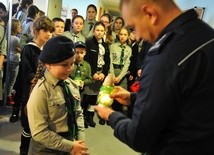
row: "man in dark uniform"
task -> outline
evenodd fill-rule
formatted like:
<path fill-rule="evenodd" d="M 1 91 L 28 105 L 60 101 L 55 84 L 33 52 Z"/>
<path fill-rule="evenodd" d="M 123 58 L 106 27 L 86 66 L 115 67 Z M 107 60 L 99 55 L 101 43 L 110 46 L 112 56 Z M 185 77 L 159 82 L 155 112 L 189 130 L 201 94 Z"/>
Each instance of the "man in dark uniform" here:
<path fill-rule="evenodd" d="M 137 38 L 142 38 L 155 44 L 150 49 L 146 57 L 140 83 L 141 87 L 137 94 L 131 94 L 127 91 L 119 87 L 115 87 L 115 92 L 111 97 L 117 100 L 124 105 L 135 103 L 131 120 L 119 112 L 115 112 L 109 108 L 104 108 L 96 106 L 95 109 L 101 117 L 109 121 L 110 125 L 114 130 L 114 135 L 123 142 L 135 150 L 143 153 L 146 152 L 150 155 L 202 155 L 214 154 L 214 74 L 213 70 L 214 66 L 214 29 L 199 19 L 197 14 L 193 9 L 183 12 L 177 7 L 173 0 L 121 0 L 120 7 L 125 21 L 127 25 L 135 29 Z"/>

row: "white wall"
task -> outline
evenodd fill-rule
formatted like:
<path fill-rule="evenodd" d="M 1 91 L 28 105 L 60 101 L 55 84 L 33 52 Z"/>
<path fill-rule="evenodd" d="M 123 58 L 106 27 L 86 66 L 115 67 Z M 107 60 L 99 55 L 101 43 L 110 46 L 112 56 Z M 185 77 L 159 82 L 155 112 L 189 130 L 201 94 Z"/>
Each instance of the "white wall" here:
<path fill-rule="evenodd" d="M 67 18 L 71 18 L 70 11 L 72 8 L 76 8 L 78 10 L 78 14 L 84 17 L 85 19 L 86 15 L 86 10 L 88 5 L 91 4 L 95 4 L 93 5 L 97 6 L 98 0 L 63 0 L 63 8 L 64 6 L 67 10 Z"/>
<path fill-rule="evenodd" d="M 45 12 L 45 15 L 47 15 L 48 7 L 49 0 L 34 0 L 33 3 L 35 5 L 41 10 Z"/>
<path fill-rule="evenodd" d="M 196 6 L 200 7 L 204 7 L 205 8 L 204 17 L 203 15 L 203 20 L 208 23 L 208 24 L 214 28 L 214 8 L 213 10 L 214 4 L 214 0 L 175 0 L 175 1 L 182 10 L 186 10 L 192 8 L 194 8 Z"/>

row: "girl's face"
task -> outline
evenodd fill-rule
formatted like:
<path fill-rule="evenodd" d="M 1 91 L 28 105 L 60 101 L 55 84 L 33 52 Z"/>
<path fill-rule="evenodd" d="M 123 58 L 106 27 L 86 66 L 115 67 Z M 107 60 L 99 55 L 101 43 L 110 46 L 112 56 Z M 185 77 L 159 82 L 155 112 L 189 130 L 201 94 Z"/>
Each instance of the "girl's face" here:
<path fill-rule="evenodd" d="M 46 43 L 52 36 L 52 34 L 49 30 L 45 31 L 44 29 L 39 30 L 36 34 L 35 39 L 37 39 L 44 43 Z"/>
<path fill-rule="evenodd" d="M 60 80 L 64 80 L 68 78 L 68 77 L 71 73 L 73 70 L 74 63 L 75 59 L 75 54 L 74 56 L 67 59 L 61 62 L 52 64 L 45 64 L 45 65 L 50 73 L 55 77 Z"/>
<path fill-rule="evenodd" d="M 103 18 L 102 16 L 100 20 L 105 26 L 105 28 L 108 28 L 110 26 L 110 22 L 108 17 L 107 16 L 103 16 Z"/>
<path fill-rule="evenodd" d="M 22 27 L 20 21 L 19 24 L 17 26 L 16 30 L 17 34 L 21 34 L 22 32 Z"/>
<path fill-rule="evenodd" d="M 94 30 L 94 32 L 93 32 L 96 39 L 98 40 L 102 39 L 104 35 L 105 29 L 102 25 L 97 25 Z"/>
<path fill-rule="evenodd" d="M 54 24 L 55 29 L 54 33 L 56 36 L 61 35 L 62 35 L 63 31 L 64 33 L 64 28 L 65 26 L 64 22 L 60 21 L 58 21 L 54 22 Z"/>
<path fill-rule="evenodd" d="M 76 16 L 78 13 L 77 14 L 76 10 L 71 10 L 71 16 L 72 18 Z"/>
<path fill-rule="evenodd" d="M 120 30 L 121 29 L 123 25 L 123 21 L 120 19 L 118 19 L 114 22 L 114 26 L 115 30 Z"/>
<path fill-rule="evenodd" d="M 94 20 L 96 18 L 96 14 L 97 14 L 94 8 L 93 7 L 89 7 L 86 14 L 87 14 L 87 19 L 90 20 Z"/>
<path fill-rule="evenodd" d="M 123 28 L 122 28 L 119 34 L 119 37 L 120 43 L 126 43 L 126 42 L 128 39 L 129 35 L 127 30 Z"/>
<path fill-rule="evenodd" d="M 73 22 L 72 24 L 74 32 L 77 33 L 78 33 L 82 30 L 84 25 L 83 26 L 84 22 L 82 19 L 82 18 L 77 17 Z"/>

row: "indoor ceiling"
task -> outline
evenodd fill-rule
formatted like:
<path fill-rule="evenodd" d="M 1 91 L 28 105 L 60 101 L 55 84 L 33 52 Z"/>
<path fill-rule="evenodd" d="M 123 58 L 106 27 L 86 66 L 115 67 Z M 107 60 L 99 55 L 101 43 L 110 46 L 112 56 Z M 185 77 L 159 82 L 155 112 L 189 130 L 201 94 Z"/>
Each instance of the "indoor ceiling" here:
<path fill-rule="evenodd" d="M 103 2 L 102 2 L 108 10 L 111 15 L 115 16 L 119 16 L 120 15 L 119 4 L 120 0 L 103 0 Z"/>

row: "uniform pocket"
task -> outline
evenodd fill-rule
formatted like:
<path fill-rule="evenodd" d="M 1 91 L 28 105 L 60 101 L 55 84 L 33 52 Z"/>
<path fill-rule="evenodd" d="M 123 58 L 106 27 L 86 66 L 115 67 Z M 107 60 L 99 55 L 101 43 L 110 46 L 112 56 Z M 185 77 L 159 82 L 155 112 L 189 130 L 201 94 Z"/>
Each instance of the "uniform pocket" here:
<path fill-rule="evenodd" d="M 51 120 L 55 120 L 61 118 L 65 115 L 66 115 L 65 100 L 64 98 L 60 98 L 60 99 L 53 100 L 49 100 L 48 103 L 48 107 L 50 115 L 49 115 Z"/>

